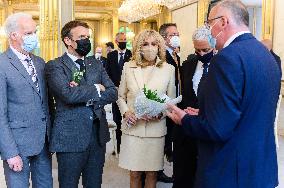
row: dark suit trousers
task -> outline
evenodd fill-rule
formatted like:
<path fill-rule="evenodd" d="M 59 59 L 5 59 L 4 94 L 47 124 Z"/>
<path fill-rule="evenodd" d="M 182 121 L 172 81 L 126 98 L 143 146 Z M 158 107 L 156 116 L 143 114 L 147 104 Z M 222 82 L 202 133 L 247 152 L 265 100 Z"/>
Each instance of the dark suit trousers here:
<path fill-rule="evenodd" d="M 30 173 L 31 175 L 32 183 L 32 187 L 35 188 L 52 188 L 53 186 L 52 172 L 51 157 L 50 153 L 48 151 L 46 146 L 44 146 L 42 150 L 38 155 L 25 157 L 27 156 L 21 156 L 23 163 L 23 167 L 22 171 L 18 172 L 15 172 L 9 168 L 7 161 L 3 161 L 4 172 L 6 181 L 6 184 L 8 188 L 29 188 L 29 183 Z"/>
<path fill-rule="evenodd" d="M 79 183 L 80 176 L 82 175 L 82 183 L 84 188 L 100 188 L 102 183 L 102 176 L 105 159 L 105 144 L 102 146 L 99 145 L 97 139 L 96 128 L 93 128 L 93 135 L 90 140 L 90 143 L 86 151 L 82 152 L 61 152 L 57 153 L 58 169 L 58 179 L 60 188 L 77 188 Z"/>
<path fill-rule="evenodd" d="M 183 131 L 181 127 L 174 127 L 173 134 L 174 134 L 173 143 L 173 173 L 174 179 L 173 188 L 192 188 L 194 187 L 194 183 L 197 166 L 197 145 L 196 140 L 184 135 Z"/>
<path fill-rule="evenodd" d="M 118 106 L 117 103 L 112 103 L 112 107 L 113 119 L 117 126 L 116 131 L 117 148 L 117 152 L 120 153 L 121 135 L 122 135 L 121 127 L 121 123 L 122 119 L 120 111 Z"/>

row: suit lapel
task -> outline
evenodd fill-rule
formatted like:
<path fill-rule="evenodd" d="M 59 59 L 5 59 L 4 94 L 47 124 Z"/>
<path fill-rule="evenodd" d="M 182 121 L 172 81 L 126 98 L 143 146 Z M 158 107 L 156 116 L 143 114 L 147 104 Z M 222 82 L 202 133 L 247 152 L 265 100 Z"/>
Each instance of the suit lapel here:
<path fill-rule="evenodd" d="M 44 87 L 43 81 L 44 83 L 42 72 L 42 70 L 39 64 L 36 60 L 35 56 L 31 54 L 30 56 L 34 65 L 34 66 L 36 70 L 37 76 L 39 87 L 39 89 L 40 91 L 37 90 L 35 84 L 33 83 L 34 88 L 39 95 L 40 95 L 42 99 L 43 95 L 44 89 L 43 85 Z"/>
<path fill-rule="evenodd" d="M 140 66 L 136 66 L 135 68 L 133 65 L 133 70 L 134 76 L 138 86 L 141 90 L 143 89 L 144 85 L 142 70 Z"/>
<path fill-rule="evenodd" d="M 77 71 L 79 71 L 79 70 L 75 64 L 72 60 L 67 54 L 68 53 L 65 53 L 62 58 L 62 63 L 70 70 L 72 77 L 73 75 L 73 73 Z M 81 85 L 82 83 L 82 85 L 86 83 L 86 81 L 84 77 L 83 77 L 80 82 Z"/>
<path fill-rule="evenodd" d="M 9 58 L 10 62 L 19 72 L 32 87 L 40 97 L 40 94 L 37 89 L 35 85 L 32 80 L 31 76 L 28 73 L 26 69 L 19 59 L 13 52 L 10 48 L 7 51 L 7 57 Z"/>

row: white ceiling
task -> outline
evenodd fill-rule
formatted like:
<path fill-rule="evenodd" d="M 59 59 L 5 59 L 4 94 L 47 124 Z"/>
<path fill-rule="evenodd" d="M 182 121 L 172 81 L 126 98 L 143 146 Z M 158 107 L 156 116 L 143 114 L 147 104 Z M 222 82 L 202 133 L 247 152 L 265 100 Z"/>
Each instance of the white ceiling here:
<path fill-rule="evenodd" d="M 262 6 L 262 0 L 241 0 L 245 5 L 250 6 Z"/>

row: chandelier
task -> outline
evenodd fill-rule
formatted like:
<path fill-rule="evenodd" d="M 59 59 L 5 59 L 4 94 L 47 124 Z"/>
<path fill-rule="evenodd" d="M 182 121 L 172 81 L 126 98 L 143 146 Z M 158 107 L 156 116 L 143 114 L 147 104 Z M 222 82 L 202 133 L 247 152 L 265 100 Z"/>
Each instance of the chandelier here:
<path fill-rule="evenodd" d="M 154 0 L 125 0 L 122 4 L 120 8 L 118 10 L 119 19 L 123 21 L 125 21 L 129 23 L 138 21 L 146 18 L 160 13 L 160 5 L 154 2 Z"/>
<path fill-rule="evenodd" d="M 189 3 L 190 0 L 124 0 L 121 6 L 118 10 L 119 19 L 123 21 L 125 21 L 129 23 L 138 21 L 146 18 L 151 16 L 159 14 L 161 10 L 161 6 L 165 6 L 169 8 L 170 9 Z"/>
<path fill-rule="evenodd" d="M 180 6 L 184 5 L 190 2 L 188 1 L 190 0 L 154 0 L 154 2 L 160 5 L 162 5 L 168 7 L 170 9 Z"/>

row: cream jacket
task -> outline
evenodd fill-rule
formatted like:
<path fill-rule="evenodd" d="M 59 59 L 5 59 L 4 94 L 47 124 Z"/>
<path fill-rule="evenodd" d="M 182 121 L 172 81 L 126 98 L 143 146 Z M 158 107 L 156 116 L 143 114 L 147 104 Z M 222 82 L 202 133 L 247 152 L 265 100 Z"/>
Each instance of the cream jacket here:
<path fill-rule="evenodd" d="M 133 60 L 129 62 L 125 63 L 122 74 L 120 85 L 118 91 L 118 98 L 117 103 L 119 108 L 122 115 L 129 110 L 134 112 L 134 103 L 137 95 L 143 88 L 145 84 L 147 88 L 153 90 L 157 90 L 158 92 L 167 94 L 171 98 L 175 98 L 176 93 L 175 82 L 175 71 L 173 66 L 165 62 L 159 67 L 155 67 L 151 73 L 149 79 L 144 79 L 148 82 L 144 83 L 142 68 L 136 64 Z M 166 123 L 166 119 L 162 118 L 164 119 L 147 122 L 143 120 L 138 120 L 135 126 L 128 128 L 123 118 L 122 123 L 121 130 L 125 134 L 142 137 L 161 137 L 167 134 Z"/>

